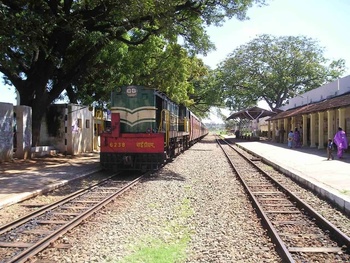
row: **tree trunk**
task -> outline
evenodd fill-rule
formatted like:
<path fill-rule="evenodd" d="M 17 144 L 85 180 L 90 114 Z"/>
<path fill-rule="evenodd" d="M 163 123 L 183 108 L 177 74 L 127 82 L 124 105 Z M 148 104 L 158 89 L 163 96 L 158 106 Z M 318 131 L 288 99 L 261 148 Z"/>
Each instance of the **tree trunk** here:
<path fill-rule="evenodd" d="M 34 100 L 32 106 L 32 146 L 39 146 L 40 142 L 40 135 L 41 125 L 44 115 L 45 117 L 46 110 L 50 103 L 45 102 L 41 100 Z"/>
<path fill-rule="evenodd" d="M 46 83 L 43 81 L 40 89 L 39 86 L 40 81 L 39 80 L 33 88 L 33 84 L 27 83 L 18 89 L 20 96 L 20 105 L 24 105 L 28 106 L 32 108 L 32 146 L 38 146 L 40 142 L 40 134 L 41 124 L 42 120 L 45 115 L 47 107 L 49 106 L 51 102 L 48 95 L 46 88 Z"/>

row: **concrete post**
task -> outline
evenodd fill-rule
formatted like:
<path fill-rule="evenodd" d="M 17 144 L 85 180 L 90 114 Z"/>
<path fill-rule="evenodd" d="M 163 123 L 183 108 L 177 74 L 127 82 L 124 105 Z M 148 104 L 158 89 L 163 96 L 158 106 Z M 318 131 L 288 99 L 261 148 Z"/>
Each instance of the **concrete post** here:
<path fill-rule="evenodd" d="M 297 128 L 296 124 L 296 120 L 295 117 L 291 117 L 291 131 L 292 129 L 294 133 L 295 128 Z"/>
<path fill-rule="evenodd" d="M 337 128 L 336 126 L 336 131 L 338 127 L 340 127 L 345 131 L 346 130 L 345 123 L 345 108 L 340 108 L 338 109 L 339 117 L 339 121 L 338 126 Z"/>
<path fill-rule="evenodd" d="M 316 135 L 315 137 L 316 131 L 316 115 L 315 113 L 311 113 L 310 116 L 310 139 L 311 143 L 310 147 L 316 147 Z"/>
<path fill-rule="evenodd" d="M 329 139 L 330 137 L 333 141 L 334 134 L 335 135 L 334 119 L 335 113 L 334 115 L 334 110 L 328 110 L 327 113 L 327 135 Z"/>
<path fill-rule="evenodd" d="M 303 122 L 302 127 L 303 129 L 302 133 L 303 131 L 303 136 L 302 141 L 303 139 L 303 145 L 301 146 L 306 146 L 308 145 L 307 138 L 307 122 L 308 116 L 304 114 L 305 115 L 302 115 Z"/>
<path fill-rule="evenodd" d="M 318 136 L 318 140 L 319 146 L 318 144 L 318 149 L 322 149 L 326 148 L 324 146 L 324 128 L 323 130 L 324 124 L 324 112 L 318 112 L 319 123 Z"/>
<path fill-rule="evenodd" d="M 0 162 L 5 161 L 9 161 L 12 159 L 13 147 L 13 140 L 14 136 L 13 127 L 13 104 L 9 103 L 0 103 Z"/>
<path fill-rule="evenodd" d="M 286 117 L 284 120 L 284 127 L 285 133 L 283 138 L 281 142 L 282 143 L 286 143 L 287 141 L 288 134 L 289 132 L 288 120 Z"/>
<path fill-rule="evenodd" d="M 15 157 L 17 158 L 24 159 L 29 159 L 31 156 L 32 133 L 32 111 L 31 107 L 25 106 L 16 106 L 15 105 L 14 110 L 16 114 L 17 128 L 17 148 L 15 153 Z"/>

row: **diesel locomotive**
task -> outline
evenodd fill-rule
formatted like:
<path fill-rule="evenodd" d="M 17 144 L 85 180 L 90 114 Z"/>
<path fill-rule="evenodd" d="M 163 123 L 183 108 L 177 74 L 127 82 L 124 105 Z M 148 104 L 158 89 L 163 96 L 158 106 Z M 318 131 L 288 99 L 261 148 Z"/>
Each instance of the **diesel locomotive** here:
<path fill-rule="evenodd" d="M 156 170 L 160 168 L 166 162 L 172 159 L 208 134 L 208 130 L 205 126 L 188 108 L 183 105 L 179 105 L 170 100 L 166 95 L 156 90 L 142 86 L 126 86 L 119 87 L 111 94 L 111 123 L 110 128 L 100 134 L 100 163 L 103 169 L 114 171 L 137 170 L 143 171 Z"/>

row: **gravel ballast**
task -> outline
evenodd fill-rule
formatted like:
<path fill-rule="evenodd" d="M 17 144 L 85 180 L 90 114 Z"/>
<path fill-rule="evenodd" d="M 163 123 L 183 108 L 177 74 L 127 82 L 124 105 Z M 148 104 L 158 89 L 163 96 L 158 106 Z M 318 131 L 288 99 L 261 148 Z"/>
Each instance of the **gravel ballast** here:
<path fill-rule="evenodd" d="M 262 227 L 244 192 L 243 188 L 235 177 L 221 150 L 216 144 L 213 136 L 209 135 L 140 184 L 109 205 L 85 223 L 75 228 L 58 241 L 67 247 L 63 249 L 49 248 L 38 255 L 39 259 L 57 262 L 281 262 L 273 246 Z M 154 251 L 152 255 L 159 253 L 157 261 L 137 255 L 146 248 Z M 162 258 L 160 251 L 173 251 L 177 255 L 172 258 Z"/>

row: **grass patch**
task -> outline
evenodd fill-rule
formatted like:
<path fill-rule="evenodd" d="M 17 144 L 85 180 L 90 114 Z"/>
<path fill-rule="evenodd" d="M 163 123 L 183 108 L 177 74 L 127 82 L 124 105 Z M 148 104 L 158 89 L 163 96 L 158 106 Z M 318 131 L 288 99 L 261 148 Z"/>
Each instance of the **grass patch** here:
<path fill-rule="evenodd" d="M 271 166 L 267 165 L 263 168 L 266 170 L 272 171 L 276 169 L 275 168 Z"/>
<path fill-rule="evenodd" d="M 167 244 L 163 242 L 159 239 L 152 239 L 145 243 L 141 243 L 135 246 L 135 252 L 131 255 L 124 258 L 120 263 L 178 263 L 183 262 L 186 258 L 186 254 L 187 240 L 181 240 L 177 243 L 172 242 Z"/>
<path fill-rule="evenodd" d="M 339 192 L 343 194 L 346 195 L 350 195 L 350 191 L 348 190 L 343 190 Z"/>
<path fill-rule="evenodd" d="M 186 258 L 186 251 L 190 238 L 190 231 L 187 225 L 187 221 L 194 213 L 191 207 L 191 203 L 189 199 L 186 198 L 182 200 L 181 204 L 175 207 L 174 216 L 171 221 L 164 222 L 164 227 L 158 231 L 158 237 L 144 237 L 131 247 L 133 254 L 127 256 L 120 261 L 120 263 L 178 263 L 185 262 Z M 186 192 L 190 192 L 190 189 L 186 188 Z M 114 262 L 113 260 L 108 262 Z"/>

